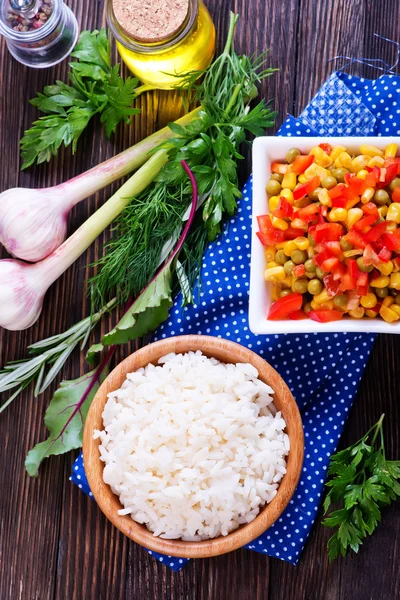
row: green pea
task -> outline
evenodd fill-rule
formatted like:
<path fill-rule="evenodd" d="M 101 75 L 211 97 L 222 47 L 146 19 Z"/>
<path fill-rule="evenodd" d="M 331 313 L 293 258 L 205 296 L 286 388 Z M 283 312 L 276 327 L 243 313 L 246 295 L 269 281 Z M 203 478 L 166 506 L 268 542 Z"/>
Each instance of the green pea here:
<path fill-rule="evenodd" d="M 278 264 L 283 265 L 287 262 L 288 258 L 287 257 L 282 249 L 280 249 L 276 252 L 275 256 L 275 260 Z"/>
<path fill-rule="evenodd" d="M 337 180 L 332 176 L 326 176 L 321 182 L 322 187 L 328 189 L 328 190 L 331 189 L 337 185 Z"/>
<path fill-rule="evenodd" d="M 307 315 L 312 309 L 311 304 L 312 303 L 308 302 L 304 304 L 303 308 L 304 312 L 306 312 Z"/>
<path fill-rule="evenodd" d="M 370 272 L 373 270 L 374 266 L 372 265 L 365 265 L 363 257 L 360 257 L 356 259 L 357 265 L 360 270 L 360 271 L 369 273 Z"/>
<path fill-rule="evenodd" d="M 343 251 L 348 251 L 353 249 L 353 245 L 342 237 L 340 240 L 340 246 Z"/>
<path fill-rule="evenodd" d="M 373 197 L 376 204 L 380 205 L 384 205 L 388 203 L 390 201 L 390 197 L 387 191 L 383 189 L 377 189 Z"/>
<path fill-rule="evenodd" d="M 292 290 L 295 292 L 303 294 L 307 291 L 308 285 L 309 283 L 307 279 L 303 278 L 299 278 L 294 281 L 292 285 Z"/>
<path fill-rule="evenodd" d="M 280 297 L 283 297 L 288 295 L 292 293 L 292 290 L 290 289 L 282 289 L 280 293 Z"/>
<path fill-rule="evenodd" d="M 322 282 L 318 279 L 311 279 L 308 283 L 307 289 L 310 294 L 315 295 L 320 294 L 323 288 Z"/>
<path fill-rule="evenodd" d="M 349 172 L 348 169 L 342 168 L 337 168 L 332 171 L 332 175 L 336 180 L 336 181 L 340 183 L 344 183 L 344 178 L 345 174 Z"/>
<path fill-rule="evenodd" d="M 309 279 L 311 279 L 315 278 L 315 272 L 305 271 L 305 276 Z"/>
<path fill-rule="evenodd" d="M 295 263 L 291 260 L 287 260 L 287 261 L 284 265 L 284 269 L 286 274 L 289 275 L 291 275 L 295 266 Z"/>
<path fill-rule="evenodd" d="M 289 149 L 286 155 L 286 161 L 290 164 L 294 162 L 297 157 L 301 154 L 299 150 L 295 148 L 290 148 L 292 149 Z"/>
<path fill-rule="evenodd" d="M 294 250 L 291 254 L 291 258 L 294 263 L 298 265 L 298 264 L 302 264 L 307 260 L 308 256 L 306 251 L 298 250 Z"/>
<path fill-rule="evenodd" d="M 278 195 L 281 191 L 281 183 L 273 179 L 270 179 L 266 186 L 266 190 L 268 194 L 274 196 Z"/>
<path fill-rule="evenodd" d="M 310 272 L 315 273 L 316 269 L 316 265 L 312 259 L 307 259 L 304 264 L 306 271 Z"/>
<path fill-rule="evenodd" d="M 383 287 L 385 288 L 374 288 L 375 294 L 380 298 L 384 298 L 388 296 L 388 287 Z"/>
<path fill-rule="evenodd" d="M 336 295 L 333 299 L 334 305 L 339 308 L 345 308 L 347 305 L 348 298 L 346 294 L 338 294 L 340 295 Z"/>
<path fill-rule="evenodd" d="M 318 200 L 318 195 L 322 188 L 321 187 L 317 187 L 315 190 L 308 194 L 309 199 L 316 203 Z"/>
<path fill-rule="evenodd" d="M 316 245 L 315 239 L 314 238 L 312 234 L 310 233 L 308 234 L 308 238 L 310 245 L 311 247 L 312 245 L 312 247 Z"/>
<path fill-rule="evenodd" d="M 395 298 L 395 303 L 398 305 L 400 305 L 400 294 L 398 294 Z"/>
<path fill-rule="evenodd" d="M 317 267 L 316 270 L 316 275 L 319 279 L 323 279 L 324 276 L 325 278 L 326 273 L 319 267 Z"/>
<path fill-rule="evenodd" d="M 270 175 L 270 180 L 274 180 L 280 182 L 278 183 L 282 183 L 283 179 L 283 175 L 278 173 L 274 173 Z"/>
<path fill-rule="evenodd" d="M 393 192 L 395 188 L 396 188 L 400 187 L 400 179 L 399 177 L 395 177 L 389 184 L 388 187 L 391 192 Z"/>

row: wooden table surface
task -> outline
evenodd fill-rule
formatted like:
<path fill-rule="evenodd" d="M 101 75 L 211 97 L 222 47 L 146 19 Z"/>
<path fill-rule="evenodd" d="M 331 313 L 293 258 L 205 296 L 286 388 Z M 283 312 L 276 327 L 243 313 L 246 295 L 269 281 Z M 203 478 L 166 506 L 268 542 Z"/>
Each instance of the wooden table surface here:
<path fill-rule="evenodd" d="M 244 550 L 217 558 L 191 562 L 177 575 L 154 560 L 140 547 L 129 541 L 107 522 L 93 501 L 82 494 L 68 479 L 76 453 L 48 460 L 35 481 L 24 472 L 24 459 L 29 448 L 45 438 L 43 415 L 50 398 L 50 392 L 36 400 L 26 391 L 0 418 L 0 600 L 118 600 L 122 599 L 255 600 L 299 599 L 332 600 L 393 600 L 400 597 L 399 567 L 400 551 L 398 531 L 400 527 L 399 503 L 385 511 L 382 523 L 374 536 L 366 542 L 358 555 L 329 565 L 325 547 L 330 533 L 321 526 L 319 516 L 297 567 Z M 278 112 L 277 127 L 288 113 L 298 115 L 335 67 L 327 61 L 336 55 L 381 57 L 389 62 L 394 61 L 395 47 L 374 37 L 374 33 L 399 41 L 400 5 L 397 0 L 323 0 L 207 0 L 217 28 L 220 48 L 225 36 L 230 9 L 241 14 L 236 39 L 237 49 L 250 54 L 271 47 L 270 64 L 279 68 L 279 72 L 264 84 L 262 94 L 272 100 Z M 121 128 L 111 141 L 106 141 L 97 123 L 84 136 L 74 157 L 67 150 L 49 164 L 20 173 L 18 140 L 38 113 L 27 101 L 45 85 L 66 77 L 67 62 L 47 70 L 30 70 L 15 62 L 10 56 L 2 38 L 0 48 L 0 191 L 15 186 L 43 187 L 66 180 L 120 151 L 177 116 L 169 93 L 153 93 L 139 99 L 143 117 L 135 119 L 134 126 Z M 400 458 L 400 412 L 398 375 L 400 368 L 400 336 L 382 336 L 378 338 L 346 427 L 343 443 L 354 441 L 384 412 L 388 457 Z M 0 332 L 0 363 L 22 357 L 29 343 L 63 330 L 87 313 L 88 307 L 80 297 L 85 275 L 82 266 L 97 254 L 102 242 L 101 238 L 51 289 L 46 299 L 44 312 L 36 325 L 24 333 Z M 83 29 L 100 28 L 104 22 L 104 0 L 68 0 Z M 75 228 L 107 197 L 101 193 L 73 211 L 71 222 Z M 86 366 L 77 353 L 64 370 L 64 378 L 77 377 Z M 379 73 L 358 65 L 354 73 L 375 78 Z M 248 161 L 242 171 L 243 180 L 251 169 Z"/>

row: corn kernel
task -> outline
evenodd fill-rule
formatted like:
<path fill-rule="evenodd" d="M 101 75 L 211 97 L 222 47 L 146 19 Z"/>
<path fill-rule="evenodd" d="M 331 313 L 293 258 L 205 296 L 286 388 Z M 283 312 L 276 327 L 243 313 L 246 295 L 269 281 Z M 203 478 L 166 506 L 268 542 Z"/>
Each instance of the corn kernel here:
<path fill-rule="evenodd" d="M 281 249 L 283 249 L 285 245 L 287 242 L 285 241 L 283 242 L 281 242 L 274 245 L 276 246 L 274 246 L 276 250 Z"/>
<path fill-rule="evenodd" d="M 328 207 L 332 206 L 331 198 L 330 197 L 327 189 L 323 188 L 318 193 L 318 199 L 320 203 L 324 206 L 328 206 Z"/>
<path fill-rule="evenodd" d="M 373 308 L 377 303 L 377 298 L 375 294 L 371 293 L 367 293 L 366 295 L 361 297 L 360 302 L 363 308 Z"/>
<path fill-rule="evenodd" d="M 364 215 L 363 211 L 359 208 L 352 208 L 348 210 L 347 221 L 347 225 L 348 229 L 352 229 L 352 228 L 356 222 L 360 220 Z"/>
<path fill-rule="evenodd" d="M 342 164 L 339 158 L 340 157 L 336 157 L 336 159 L 334 161 L 335 168 L 342 168 Z"/>
<path fill-rule="evenodd" d="M 293 191 L 297 183 L 297 177 L 296 173 L 286 173 L 283 178 L 282 183 L 282 188 L 287 188 Z"/>
<path fill-rule="evenodd" d="M 361 154 L 371 156 L 369 157 L 373 157 L 377 156 L 383 158 L 384 154 L 382 150 L 381 150 L 375 146 L 366 144 L 360 146 L 360 150 Z"/>
<path fill-rule="evenodd" d="M 293 194 L 292 190 L 288 188 L 283 188 L 280 193 L 280 196 L 284 197 L 289 203 L 290 204 L 292 205 L 294 201 Z"/>
<path fill-rule="evenodd" d="M 303 250 L 307 250 L 310 244 L 308 239 L 305 237 L 299 236 L 301 237 L 298 237 L 293 240 L 296 245 L 298 249 Z"/>
<path fill-rule="evenodd" d="M 361 170 L 365 169 L 369 161 L 369 157 L 364 155 L 360 155 L 355 157 L 352 161 L 351 168 L 351 172 L 356 173 L 360 171 Z"/>
<path fill-rule="evenodd" d="M 286 287 L 287 288 L 291 288 L 293 282 L 293 278 L 291 275 L 287 275 L 281 282 L 282 286 Z"/>
<path fill-rule="evenodd" d="M 316 176 L 320 177 L 321 180 L 330 175 L 330 171 L 322 167 L 315 163 L 313 163 L 305 170 L 304 174 L 308 180 Z"/>
<path fill-rule="evenodd" d="M 393 270 L 393 266 L 394 266 L 392 261 L 388 261 L 387 263 L 382 262 L 377 265 L 378 270 L 383 274 L 381 275 L 389 275 L 391 274 Z"/>
<path fill-rule="evenodd" d="M 267 264 L 267 268 L 272 268 L 278 266 L 280 266 L 276 261 L 272 260 L 273 261 L 268 261 Z"/>
<path fill-rule="evenodd" d="M 352 170 L 353 163 L 350 155 L 346 152 L 343 152 L 339 154 L 338 159 L 343 167 L 347 168 L 348 170 Z"/>
<path fill-rule="evenodd" d="M 292 252 L 298 248 L 293 240 L 291 240 L 284 243 L 283 249 L 286 256 L 291 256 Z"/>
<path fill-rule="evenodd" d="M 264 252 L 267 263 L 273 261 L 275 257 L 275 249 L 273 246 L 269 246 L 265 248 Z"/>
<path fill-rule="evenodd" d="M 342 152 L 346 151 L 346 148 L 342 146 L 337 146 L 332 149 L 331 155 L 330 155 L 332 160 L 335 161 L 335 160 Z"/>
<path fill-rule="evenodd" d="M 397 312 L 388 307 L 384 305 L 382 305 L 380 309 L 379 313 L 384 320 L 389 323 L 395 322 L 396 321 L 400 319 L 400 315 L 397 314 Z"/>
<path fill-rule="evenodd" d="M 269 206 L 270 212 L 274 212 L 278 207 L 279 201 L 279 197 L 277 196 L 273 196 L 269 198 Z"/>
<path fill-rule="evenodd" d="M 328 221 L 333 222 L 346 221 L 348 215 L 348 211 L 346 209 L 342 208 L 333 208 L 328 215 Z"/>
<path fill-rule="evenodd" d="M 360 319 L 364 316 L 365 312 L 365 309 L 361 306 L 360 306 L 356 308 L 348 311 L 349 316 L 356 319 Z"/>
<path fill-rule="evenodd" d="M 396 222 L 392 221 L 387 221 L 386 230 L 388 232 L 393 232 L 397 230 L 397 226 Z"/>
<path fill-rule="evenodd" d="M 382 304 L 385 306 L 390 307 L 395 301 L 393 297 L 392 296 L 388 296 L 383 300 Z"/>
<path fill-rule="evenodd" d="M 367 166 L 371 168 L 376 167 L 374 166 L 383 167 L 384 165 L 384 160 L 382 157 L 378 156 L 374 156 L 374 157 L 370 159 Z"/>
<path fill-rule="evenodd" d="M 298 178 L 298 182 L 302 184 L 307 182 L 308 181 L 307 177 L 303 174 L 300 174 Z"/>
<path fill-rule="evenodd" d="M 389 286 L 394 289 L 399 290 L 400 290 L 400 272 L 395 272 L 397 273 L 392 273 L 390 277 L 390 282 Z"/>
<path fill-rule="evenodd" d="M 365 311 L 365 315 L 369 317 L 370 318 L 375 318 L 377 315 L 378 314 L 374 311 L 367 309 Z"/>
<path fill-rule="evenodd" d="M 375 189 L 372 187 L 368 188 L 367 188 L 363 194 L 361 196 L 361 202 L 364 204 L 368 203 L 373 197 L 375 192 Z"/>
<path fill-rule="evenodd" d="M 357 178 L 361 179 L 365 179 L 368 173 L 368 171 L 364 169 L 362 169 L 356 173 L 357 177 Z"/>
<path fill-rule="evenodd" d="M 275 266 L 277 267 L 267 268 L 264 272 L 264 277 L 266 281 L 270 281 L 279 280 L 281 281 L 286 278 L 286 274 L 284 269 L 283 266 Z"/>
<path fill-rule="evenodd" d="M 390 308 L 391 310 L 397 312 L 395 313 L 399 315 L 400 318 L 400 306 L 396 304 L 392 304 Z"/>
<path fill-rule="evenodd" d="M 363 250 L 361 249 L 353 249 L 351 250 L 342 252 L 345 258 L 351 258 L 355 256 L 360 256 L 363 254 Z"/>
<path fill-rule="evenodd" d="M 271 300 L 274 302 L 278 300 L 280 298 L 281 286 L 279 285 L 274 284 L 271 291 Z"/>
<path fill-rule="evenodd" d="M 358 197 L 354 199 L 347 202 L 346 207 L 347 211 L 348 210 L 356 206 L 359 202 L 360 201 Z"/>
<path fill-rule="evenodd" d="M 392 158 L 396 157 L 398 147 L 397 144 L 393 143 L 391 144 L 390 144 L 386 147 L 384 155 L 385 158 Z"/>
<path fill-rule="evenodd" d="M 330 299 L 330 300 L 319 304 L 317 310 L 332 310 L 336 309 L 335 305 L 334 304 L 333 299 Z"/>
<path fill-rule="evenodd" d="M 400 271 L 400 265 L 398 260 L 395 260 L 394 262 L 393 273 L 396 273 Z"/>
<path fill-rule="evenodd" d="M 372 281 L 370 284 L 371 287 L 382 288 L 384 288 L 388 286 L 390 281 L 388 276 L 381 275 Z"/>
<path fill-rule="evenodd" d="M 310 305 L 311 303 L 311 308 L 314 310 L 319 310 L 320 308 L 320 304 L 319 304 L 314 300 L 316 299 L 312 299 Z"/>
<path fill-rule="evenodd" d="M 385 217 L 388 211 L 388 207 L 385 205 L 380 207 L 379 206 L 378 211 L 381 218 Z"/>
<path fill-rule="evenodd" d="M 325 302 L 327 302 L 332 299 L 331 298 L 328 294 L 327 290 L 325 289 L 323 289 L 321 293 L 314 296 L 314 300 L 318 303 L 316 304 L 321 304 Z"/>
<path fill-rule="evenodd" d="M 288 223 L 284 220 L 275 216 L 271 215 L 271 222 L 274 228 L 284 231 L 284 230 L 288 229 Z"/>
<path fill-rule="evenodd" d="M 393 221 L 397 223 L 400 223 L 400 203 L 398 202 L 392 202 L 388 208 L 388 210 L 386 218 L 388 221 Z"/>
<path fill-rule="evenodd" d="M 323 167 L 325 168 L 330 166 L 333 162 L 332 158 L 321 148 L 319 146 L 312 148 L 312 149 L 309 154 L 314 156 L 315 157 L 315 161 L 318 165 Z"/>

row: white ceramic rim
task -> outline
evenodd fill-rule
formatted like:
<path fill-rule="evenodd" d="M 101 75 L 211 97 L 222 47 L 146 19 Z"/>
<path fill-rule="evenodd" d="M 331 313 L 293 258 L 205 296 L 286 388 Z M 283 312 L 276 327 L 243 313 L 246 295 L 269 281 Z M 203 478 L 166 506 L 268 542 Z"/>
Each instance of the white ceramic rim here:
<path fill-rule="evenodd" d="M 268 321 L 266 317 L 271 301 L 269 286 L 264 282 L 263 275 L 266 265 L 263 247 L 255 234 L 258 230 L 257 215 L 267 214 L 269 211 L 265 187 L 269 179 L 271 162 L 275 160 L 282 160 L 285 156 L 288 149 L 296 147 L 303 153 L 307 153 L 315 146 L 323 142 L 329 142 L 332 146 L 339 145 L 344 146 L 350 150 L 359 152 L 360 144 L 371 144 L 383 150 L 389 143 L 399 143 L 399 137 L 282 137 L 266 136 L 256 138 L 253 144 L 253 179 L 251 265 L 249 309 L 249 326 L 251 331 L 256 334 L 309 333 L 323 332 L 392 333 L 400 334 L 400 321 L 390 324 L 381 319 L 357 319 L 345 318 L 340 321 L 322 324 L 309 319 L 294 321 L 290 320 Z"/>

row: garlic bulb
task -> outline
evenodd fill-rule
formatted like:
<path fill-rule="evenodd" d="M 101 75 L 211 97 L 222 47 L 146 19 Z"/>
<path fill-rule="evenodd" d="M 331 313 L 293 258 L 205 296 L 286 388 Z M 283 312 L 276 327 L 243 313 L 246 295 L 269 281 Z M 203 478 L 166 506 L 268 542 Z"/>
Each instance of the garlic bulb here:
<path fill-rule="evenodd" d="M 42 309 L 43 298 L 47 288 L 43 290 L 42 279 L 37 274 L 33 265 L 27 265 L 21 261 L 6 259 L 0 261 L 0 325 L 9 330 L 22 330 L 28 328 L 36 321 L 40 314 Z"/>

